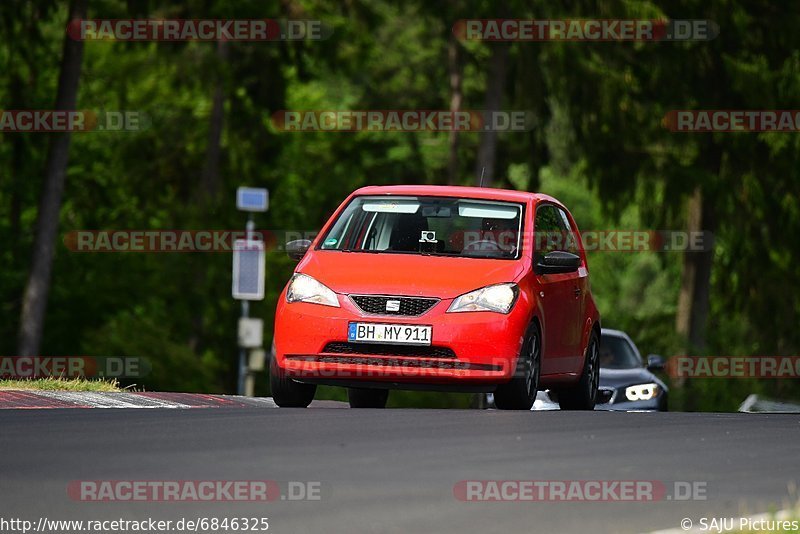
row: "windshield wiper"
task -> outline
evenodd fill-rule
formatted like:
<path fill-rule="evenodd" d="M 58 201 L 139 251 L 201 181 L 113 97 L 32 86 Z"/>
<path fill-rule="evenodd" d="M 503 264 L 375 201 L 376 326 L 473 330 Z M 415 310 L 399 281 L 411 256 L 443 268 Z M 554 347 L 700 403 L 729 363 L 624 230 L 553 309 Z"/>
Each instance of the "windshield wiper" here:
<path fill-rule="evenodd" d="M 361 253 L 377 253 L 386 252 L 386 251 L 367 249 L 358 249 L 348 248 L 345 248 L 341 249 L 335 249 L 337 250 L 350 253 L 350 252 Z"/>

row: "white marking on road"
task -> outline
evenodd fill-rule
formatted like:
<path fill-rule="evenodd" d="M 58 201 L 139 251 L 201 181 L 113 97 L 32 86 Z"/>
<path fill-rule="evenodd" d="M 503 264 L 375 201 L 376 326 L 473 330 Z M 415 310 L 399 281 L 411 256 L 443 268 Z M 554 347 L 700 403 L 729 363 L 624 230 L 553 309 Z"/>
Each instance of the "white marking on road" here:
<path fill-rule="evenodd" d="M 145 397 L 130 393 L 73 392 L 61 391 L 33 391 L 35 395 L 60 401 L 70 402 L 80 406 L 88 406 L 92 408 L 189 408 L 190 406 L 183 404 Z"/>

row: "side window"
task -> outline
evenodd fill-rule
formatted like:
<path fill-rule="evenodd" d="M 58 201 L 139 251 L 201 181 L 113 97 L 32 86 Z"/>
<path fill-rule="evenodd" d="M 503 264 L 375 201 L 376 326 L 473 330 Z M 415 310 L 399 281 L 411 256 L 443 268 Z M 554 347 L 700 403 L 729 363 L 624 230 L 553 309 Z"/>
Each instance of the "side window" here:
<path fill-rule="evenodd" d="M 562 250 L 563 237 L 562 236 L 564 229 L 562 220 L 558 210 L 554 205 L 548 204 L 544 204 L 537 208 L 534 227 L 535 257 L 535 262 L 542 256 L 556 250 Z"/>
<path fill-rule="evenodd" d="M 578 239 L 576 229 L 572 226 L 566 213 L 562 208 L 558 208 L 565 232 L 564 250 L 565 250 L 574 254 L 579 254 L 577 239 Z"/>
<path fill-rule="evenodd" d="M 343 244 L 344 237 L 348 234 L 348 231 L 353 218 L 355 214 L 350 213 L 344 225 L 337 224 L 327 236 L 321 247 L 324 249 L 335 249 L 340 248 Z"/>

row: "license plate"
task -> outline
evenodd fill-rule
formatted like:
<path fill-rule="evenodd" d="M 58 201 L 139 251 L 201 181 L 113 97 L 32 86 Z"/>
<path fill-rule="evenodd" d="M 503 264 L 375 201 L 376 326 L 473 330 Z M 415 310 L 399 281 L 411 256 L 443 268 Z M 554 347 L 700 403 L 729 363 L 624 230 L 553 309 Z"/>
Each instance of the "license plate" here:
<path fill-rule="evenodd" d="M 348 341 L 353 342 L 378 343 L 420 345 L 430 345 L 432 336 L 432 326 L 387 324 L 375 323 L 359 323 L 351 322 L 348 326 Z"/>

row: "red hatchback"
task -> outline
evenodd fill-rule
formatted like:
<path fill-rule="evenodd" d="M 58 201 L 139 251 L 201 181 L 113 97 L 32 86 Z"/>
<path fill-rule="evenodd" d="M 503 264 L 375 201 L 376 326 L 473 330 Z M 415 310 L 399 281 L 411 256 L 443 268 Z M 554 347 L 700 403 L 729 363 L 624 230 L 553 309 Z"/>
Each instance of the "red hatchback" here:
<path fill-rule="evenodd" d="M 493 392 L 498 409 L 531 409 L 538 388 L 554 391 L 563 409 L 593 409 L 597 395 L 600 330 L 599 315 L 590 291 L 586 258 L 574 220 L 565 207 L 551 196 L 523 192 L 482 188 L 431 186 L 364 187 L 351 194 L 326 224 L 315 241 L 294 241 L 287 244 L 287 253 L 300 262 L 278 301 L 274 335 L 275 353 L 271 363 L 271 387 L 274 400 L 281 407 L 306 407 L 313 399 L 317 384 L 346 386 L 351 407 L 384 407 L 390 389 L 432 389 L 471 392 Z"/>

